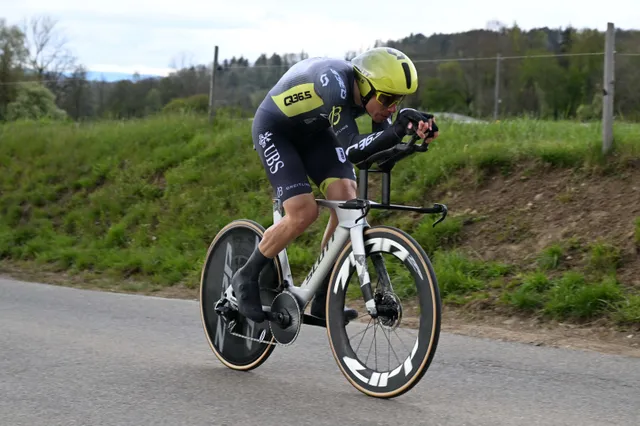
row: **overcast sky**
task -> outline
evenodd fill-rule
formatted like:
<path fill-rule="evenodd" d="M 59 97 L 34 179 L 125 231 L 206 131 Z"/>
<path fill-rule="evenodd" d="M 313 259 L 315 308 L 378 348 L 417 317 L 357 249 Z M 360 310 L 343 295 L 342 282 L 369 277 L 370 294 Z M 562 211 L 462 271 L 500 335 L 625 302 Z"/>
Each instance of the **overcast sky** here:
<path fill-rule="evenodd" d="M 601 2 L 590 0 L 542 0 L 523 2 L 512 0 L 452 0 L 440 2 L 410 0 L 386 1 L 321 0 L 312 2 L 301 0 L 241 0 L 235 1 L 213 0 L 204 1 L 112 0 L 95 3 L 90 0 L 0 0 L 0 16 L 11 25 L 38 14 L 47 14 L 58 20 L 58 27 L 70 40 L 68 45 L 82 64 L 92 71 L 166 74 L 173 58 L 184 56 L 188 63 L 200 64 L 212 61 L 214 45 L 218 45 L 220 59 L 243 56 L 252 62 L 261 54 L 306 52 L 311 56 L 330 56 L 343 57 L 348 50 L 365 50 L 379 40 L 399 39 L 413 33 L 421 33 L 428 36 L 434 33 L 451 33 L 486 27 L 489 21 L 498 20 L 510 26 L 515 22 L 524 29 L 543 26 L 605 29 L 608 21 L 623 29 L 640 29 L 640 0 L 612 0 Z"/>

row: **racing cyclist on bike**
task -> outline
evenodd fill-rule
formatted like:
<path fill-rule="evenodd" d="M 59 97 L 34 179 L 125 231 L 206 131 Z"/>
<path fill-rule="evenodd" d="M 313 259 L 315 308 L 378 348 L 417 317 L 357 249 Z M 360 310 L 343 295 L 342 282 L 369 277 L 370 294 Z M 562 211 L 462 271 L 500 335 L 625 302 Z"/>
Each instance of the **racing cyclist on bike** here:
<path fill-rule="evenodd" d="M 253 142 L 276 196 L 282 203 L 285 213 L 282 220 L 266 229 L 263 238 L 245 265 L 236 272 L 231 283 L 237 299 L 239 313 L 256 322 L 262 322 L 266 318 L 260 301 L 258 279 L 262 268 L 291 242 L 305 231 L 319 216 L 319 210 L 308 179 L 312 180 L 328 200 L 349 200 L 357 197 L 356 177 L 353 165 L 377 152 L 399 143 L 405 135 L 414 132 L 427 143 L 439 134 L 432 116 L 406 107 L 399 111 L 394 122 L 391 117 L 405 96 L 416 92 L 418 85 L 417 71 L 411 60 L 397 49 L 381 47 L 368 50 L 349 61 L 329 58 L 311 58 L 298 62 L 289 69 L 269 92 L 257 110 L 252 127 Z M 329 282 L 325 282 L 311 304 L 311 315 L 324 318 L 326 294 Z M 332 211 L 322 240 L 321 249 L 325 246 L 338 225 L 336 213 Z M 355 119 L 366 113 L 372 118 L 372 133 L 360 134 Z M 355 310 L 345 308 L 345 317 L 350 320 L 358 316 Z"/>

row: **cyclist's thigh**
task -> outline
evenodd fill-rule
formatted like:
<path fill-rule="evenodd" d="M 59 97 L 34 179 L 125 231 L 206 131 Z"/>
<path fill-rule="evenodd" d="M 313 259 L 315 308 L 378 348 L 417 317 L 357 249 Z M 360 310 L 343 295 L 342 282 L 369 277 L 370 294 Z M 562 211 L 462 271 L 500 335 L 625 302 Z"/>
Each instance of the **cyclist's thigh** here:
<path fill-rule="evenodd" d="M 326 189 L 329 184 L 340 179 L 348 179 L 356 182 L 356 178 L 354 166 L 347 159 L 344 150 L 340 146 L 335 134 L 331 130 L 327 129 L 310 137 L 304 138 L 298 142 L 300 146 L 300 155 L 309 176 L 312 180 L 326 197 Z"/>
<path fill-rule="evenodd" d="M 280 125 L 275 124 L 269 115 L 263 113 L 259 110 L 255 115 L 252 127 L 253 142 L 269 180 L 273 188 L 275 196 L 283 202 L 292 197 L 299 194 L 312 193 L 312 189 L 308 179 L 304 164 L 291 141 L 289 133 Z"/>

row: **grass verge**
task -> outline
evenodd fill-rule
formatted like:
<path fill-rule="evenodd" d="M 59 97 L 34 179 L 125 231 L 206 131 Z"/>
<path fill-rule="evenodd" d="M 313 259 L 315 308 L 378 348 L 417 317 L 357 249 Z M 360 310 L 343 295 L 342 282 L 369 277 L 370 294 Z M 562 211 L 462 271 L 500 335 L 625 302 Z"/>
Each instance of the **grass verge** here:
<path fill-rule="evenodd" d="M 0 193 L 0 259 L 47 272 L 101 277 L 115 282 L 131 280 L 125 290 L 138 291 L 176 286 L 198 287 L 201 268 L 208 245 L 220 228 L 238 217 L 252 218 L 267 228 L 271 223 L 271 189 L 251 142 L 251 122 L 246 120 L 232 120 L 220 114 L 215 125 L 209 125 L 205 117 L 189 115 L 157 116 L 140 120 L 83 124 L 34 122 L 11 123 L 0 126 Z M 536 260 L 537 270 L 532 272 L 521 265 L 485 261 L 464 252 L 464 228 L 473 218 L 455 214 L 433 229 L 431 217 L 373 211 L 371 222 L 397 226 L 411 233 L 432 257 L 445 303 L 460 305 L 471 303 L 578 321 L 606 316 L 619 324 L 639 324 L 639 296 L 616 280 L 615 272 L 623 258 L 613 245 L 596 244 L 589 248 L 582 268 L 575 271 L 562 270 L 566 249 L 559 245 L 546 248 Z M 584 174 L 611 175 L 637 163 L 640 158 L 640 126 L 626 125 L 615 128 L 615 152 L 607 158 L 601 152 L 599 124 L 515 120 L 481 125 L 441 122 L 441 135 L 428 152 L 406 160 L 394 170 L 391 198 L 394 203 L 421 205 L 435 187 L 455 184 L 459 171 L 474 175 L 478 185 L 494 174 L 507 175 L 524 162 L 545 167 L 575 169 Z M 300 282 L 314 261 L 328 215 L 324 214 L 288 251 L 296 279 Z M 640 217 L 635 224 L 634 241 L 640 248 Z M 360 119 L 364 132 L 369 126 Z"/>

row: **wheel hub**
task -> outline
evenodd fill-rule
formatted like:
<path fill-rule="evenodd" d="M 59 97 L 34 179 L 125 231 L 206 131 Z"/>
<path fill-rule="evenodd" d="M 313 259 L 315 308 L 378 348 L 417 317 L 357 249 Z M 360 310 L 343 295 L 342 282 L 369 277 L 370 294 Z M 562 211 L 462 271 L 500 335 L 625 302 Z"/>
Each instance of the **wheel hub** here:
<path fill-rule="evenodd" d="M 390 330 L 395 330 L 400 325 L 402 318 L 402 306 L 395 293 L 385 292 L 383 293 L 377 293 L 375 297 L 377 311 L 378 313 L 378 320 L 381 325 Z"/>

